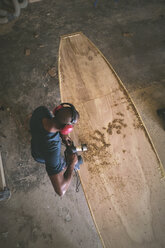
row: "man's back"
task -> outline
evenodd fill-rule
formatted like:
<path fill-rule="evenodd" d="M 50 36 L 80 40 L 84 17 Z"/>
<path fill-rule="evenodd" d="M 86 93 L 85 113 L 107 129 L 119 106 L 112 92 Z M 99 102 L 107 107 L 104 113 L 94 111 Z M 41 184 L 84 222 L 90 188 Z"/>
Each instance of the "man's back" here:
<path fill-rule="evenodd" d="M 46 107 L 42 106 L 41 106 L 34 110 L 30 122 L 30 127 L 32 138 L 31 143 L 32 155 L 35 160 L 39 162 L 47 164 L 46 165 L 46 169 L 49 175 L 55 174 L 59 173 L 62 169 L 61 158 L 60 159 L 61 144 L 60 137 L 58 132 L 51 133 L 44 129 L 42 121 L 45 118 L 50 119 L 54 118 L 53 117 L 50 112 Z"/>

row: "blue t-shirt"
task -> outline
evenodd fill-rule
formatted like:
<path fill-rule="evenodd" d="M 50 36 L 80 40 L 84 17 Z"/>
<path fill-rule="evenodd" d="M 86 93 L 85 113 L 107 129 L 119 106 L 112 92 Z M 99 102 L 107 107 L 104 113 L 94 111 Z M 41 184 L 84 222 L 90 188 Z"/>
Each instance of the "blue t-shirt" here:
<path fill-rule="evenodd" d="M 63 166 L 61 162 L 61 158 L 60 154 L 61 150 L 61 142 L 59 132 L 54 133 L 46 131 L 43 126 L 42 121 L 43 118 L 49 118 L 49 119 L 53 118 L 52 114 L 50 112 L 46 107 L 42 106 L 41 106 L 34 110 L 30 122 L 30 128 L 32 137 L 31 142 L 31 144 L 32 154 L 34 158 L 39 159 L 45 161 L 46 169 L 48 175 L 51 175 L 59 173 L 63 168 Z"/>

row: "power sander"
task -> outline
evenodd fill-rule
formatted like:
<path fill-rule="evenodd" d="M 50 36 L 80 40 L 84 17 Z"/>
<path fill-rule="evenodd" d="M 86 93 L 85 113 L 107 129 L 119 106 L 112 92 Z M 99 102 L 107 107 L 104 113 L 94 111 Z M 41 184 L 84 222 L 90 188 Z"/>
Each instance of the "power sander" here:
<path fill-rule="evenodd" d="M 67 161 L 67 154 L 77 154 L 78 159 L 78 161 L 74 168 L 75 171 L 76 169 L 76 171 L 80 169 L 80 166 L 83 162 L 82 156 L 80 155 L 78 155 L 78 152 L 82 152 L 87 151 L 87 145 L 85 144 L 81 144 L 81 145 L 76 147 L 73 142 L 68 146 L 66 146 L 66 149 L 64 153 L 65 155 L 66 163 Z"/>

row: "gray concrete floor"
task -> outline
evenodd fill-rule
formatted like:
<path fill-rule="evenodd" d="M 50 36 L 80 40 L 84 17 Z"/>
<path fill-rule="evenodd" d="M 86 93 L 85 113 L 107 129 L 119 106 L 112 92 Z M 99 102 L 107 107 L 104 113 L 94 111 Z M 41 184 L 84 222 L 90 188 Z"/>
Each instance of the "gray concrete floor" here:
<path fill-rule="evenodd" d="M 64 34 L 81 31 L 98 47 L 109 61 L 121 79 L 135 102 L 152 139 L 163 165 L 165 166 L 165 133 L 162 128 L 162 124 L 155 112 L 157 108 L 165 107 L 165 70 L 164 66 L 165 52 L 165 39 L 164 35 L 165 17 L 165 5 L 163 0 L 142 1 L 138 0 L 126 1 L 116 0 L 99 0 L 96 9 L 93 5 L 94 1 L 80 0 L 73 1 L 69 0 L 43 0 L 42 2 L 31 4 L 25 9 L 21 11 L 21 16 L 14 22 L 0 26 L 0 59 L 1 63 L 0 70 L 0 106 L 5 107 L 0 112 L 0 147 L 8 183 L 13 195 L 8 202 L 0 202 L 0 247 L 7 248 L 46 248 L 56 247 L 61 248 L 101 248 L 102 246 L 92 219 L 81 186 L 79 193 L 75 193 L 76 178 L 74 177 L 71 187 L 63 198 L 59 197 L 55 194 L 43 167 L 34 162 L 30 155 L 30 138 L 27 126 L 27 117 L 38 105 L 47 105 L 51 110 L 55 104 L 60 104 L 60 96 L 57 71 L 58 59 L 59 37 Z M 56 75 L 52 79 L 48 73 L 48 69 L 56 67 Z M 26 56 L 23 51 L 30 48 L 30 55 Z"/>

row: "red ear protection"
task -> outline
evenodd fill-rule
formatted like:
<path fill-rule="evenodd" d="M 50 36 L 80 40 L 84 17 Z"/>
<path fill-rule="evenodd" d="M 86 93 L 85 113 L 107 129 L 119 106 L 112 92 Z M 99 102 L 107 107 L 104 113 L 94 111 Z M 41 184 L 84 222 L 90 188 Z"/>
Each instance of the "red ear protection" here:
<path fill-rule="evenodd" d="M 73 126 L 71 125 L 66 125 L 65 127 L 60 130 L 60 132 L 62 135 L 66 135 L 70 133 L 73 129 Z"/>
<path fill-rule="evenodd" d="M 69 124 L 68 123 L 65 127 L 60 129 L 60 133 L 63 135 L 67 135 L 68 134 L 73 130 L 73 126 Z M 63 109 L 63 105 L 60 105 L 56 107 L 53 109 L 53 114 L 55 115 L 57 111 L 61 109 L 62 107 Z"/>
<path fill-rule="evenodd" d="M 62 108 L 64 107 L 61 105 L 58 106 L 53 109 L 53 113 L 55 116 L 56 111 L 57 111 Z"/>

